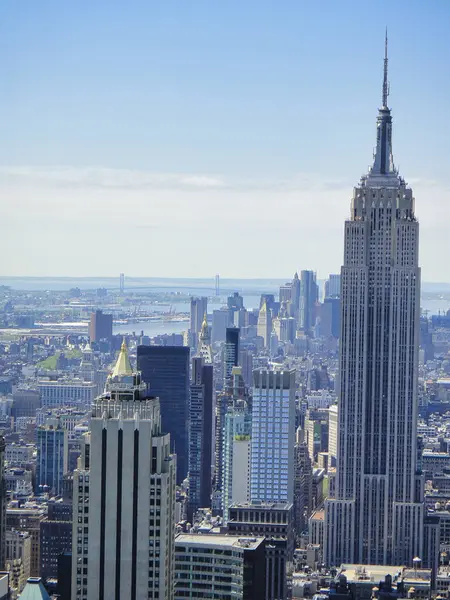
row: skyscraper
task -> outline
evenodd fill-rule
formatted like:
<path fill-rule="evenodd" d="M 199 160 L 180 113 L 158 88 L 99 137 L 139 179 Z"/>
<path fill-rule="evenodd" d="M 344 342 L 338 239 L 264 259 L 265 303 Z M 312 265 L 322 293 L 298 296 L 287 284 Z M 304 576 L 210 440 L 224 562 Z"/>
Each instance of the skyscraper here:
<path fill-rule="evenodd" d="M 338 274 L 330 274 L 328 280 L 325 281 L 325 286 L 324 293 L 325 299 L 330 298 L 336 298 L 340 297 L 340 282 L 341 276 Z"/>
<path fill-rule="evenodd" d="M 261 307 L 259 311 L 257 327 L 257 335 L 263 338 L 264 342 L 264 347 L 266 348 L 269 346 L 272 329 L 272 317 L 271 310 L 268 308 L 266 299 L 263 299 Z"/>
<path fill-rule="evenodd" d="M 72 600 L 95 598 L 99 600 L 154 598 L 173 599 L 174 586 L 175 468 L 176 458 L 170 451 L 170 435 L 162 432 L 158 397 L 149 397 L 139 372 L 133 372 L 124 343 L 115 367 L 105 386 L 105 392 L 94 401 L 90 429 L 86 436 L 79 467 L 74 473 L 74 502 L 72 590 Z"/>
<path fill-rule="evenodd" d="M 195 357 L 192 362 L 192 382 L 190 388 L 189 423 L 189 453 L 188 457 L 189 477 L 188 519 L 191 523 L 197 509 L 211 506 L 212 481 L 212 466 L 213 454 L 212 450 L 213 428 L 213 365 L 206 362 L 203 357 Z"/>
<path fill-rule="evenodd" d="M 239 352 L 240 332 L 239 328 L 230 327 L 226 329 L 226 341 L 224 351 L 224 388 L 230 385 L 232 380 L 232 368 L 238 366 L 239 360 Z"/>
<path fill-rule="evenodd" d="M 177 484 L 181 483 L 187 475 L 188 469 L 188 421 L 189 399 L 189 361 L 190 351 L 188 347 L 165 346 L 138 346 L 137 353 L 137 368 L 142 374 L 143 381 L 147 383 L 150 393 L 160 398 L 160 407 L 162 426 L 163 431 L 170 433 L 172 444 L 177 455 Z"/>
<path fill-rule="evenodd" d="M 292 281 L 292 287 L 291 300 L 292 310 L 291 315 L 295 318 L 296 322 L 298 321 L 300 305 L 300 301 L 301 283 L 297 272 L 296 272 Z"/>
<path fill-rule="evenodd" d="M 101 310 L 97 310 L 91 314 L 90 319 L 89 330 L 89 334 L 90 342 L 97 342 L 104 340 L 111 341 L 112 335 L 112 331 L 113 319 L 111 314 L 104 314 Z"/>
<path fill-rule="evenodd" d="M 254 380 L 252 408 L 251 449 L 251 476 L 250 497 L 252 502 L 293 502 L 295 415 L 295 370 L 283 371 L 255 370 L 253 374 Z"/>
<path fill-rule="evenodd" d="M 45 425 L 37 428 L 37 454 L 36 477 L 36 486 L 37 492 L 43 492 L 46 485 L 49 491 L 57 495 L 62 495 L 63 487 L 63 477 L 67 471 L 68 461 L 68 432 L 59 426 Z"/>
<path fill-rule="evenodd" d="M 224 520 L 228 520 L 228 509 L 232 504 L 250 501 L 250 457 L 251 435 L 251 414 L 246 401 L 242 399 L 229 408 L 225 416 L 222 443 L 223 462 L 222 477 L 222 512 Z"/>
<path fill-rule="evenodd" d="M 210 332 L 207 320 L 207 314 L 205 313 L 201 329 L 199 336 L 198 345 L 198 355 L 204 359 L 205 364 L 212 364 L 212 358 L 211 339 Z"/>
<path fill-rule="evenodd" d="M 204 317 L 205 314 L 207 314 L 207 307 L 208 301 L 207 297 L 191 297 L 190 312 L 190 325 L 189 329 L 192 347 L 196 348 L 198 343 L 198 336 L 201 330 Z"/>
<path fill-rule="evenodd" d="M 315 306 L 318 300 L 318 287 L 316 281 L 316 276 L 313 271 L 301 270 L 300 289 L 299 312 L 299 326 L 306 331 L 308 331 L 314 326 L 315 320 Z"/>
<path fill-rule="evenodd" d="M 413 194 L 394 166 L 392 151 L 392 116 L 388 107 L 387 46 L 386 42 L 382 103 L 377 120 L 377 143 L 373 166 L 354 189 L 349 220 L 345 222 L 344 263 L 341 272 L 341 337 L 339 375 L 339 419 L 335 497 L 326 502 L 325 562 L 330 563 L 411 564 L 414 556 L 421 556 L 423 529 L 422 479 L 417 470 L 416 436 L 420 293 L 420 270 L 418 266 L 418 223 L 415 216 Z"/>

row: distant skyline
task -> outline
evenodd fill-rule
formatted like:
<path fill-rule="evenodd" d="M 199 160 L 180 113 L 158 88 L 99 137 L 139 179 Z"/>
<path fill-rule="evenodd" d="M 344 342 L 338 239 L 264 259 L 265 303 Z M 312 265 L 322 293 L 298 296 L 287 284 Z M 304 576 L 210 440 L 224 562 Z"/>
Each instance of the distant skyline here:
<path fill-rule="evenodd" d="M 277 278 L 300 269 L 315 269 L 321 279 L 340 269 L 343 257 L 343 224 L 348 215 L 352 189 L 370 164 L 375 143 L 375 122 L 381 94 L 384 29 L 388 26 L 394 161 L 413 189 L 421 228 L 420 259 L 423 281 L 450 281 L 449 251 L 450 191 L 448 181 L 450 133 L 448 60 L 450 41 L 446 31 L 450 10 L 447 0 L 424 3 L 418 0 L 308 3 L 300 0 L 214 3 L 196 0 L 167 4 L 141 0 L 81 2 L 5 0 L 0 9 L 0 182 L 3 258 L 0 276 L 118 276 L 119 272 L 142 277 L 213 277 L 217 271 L 224 277 Z"/>

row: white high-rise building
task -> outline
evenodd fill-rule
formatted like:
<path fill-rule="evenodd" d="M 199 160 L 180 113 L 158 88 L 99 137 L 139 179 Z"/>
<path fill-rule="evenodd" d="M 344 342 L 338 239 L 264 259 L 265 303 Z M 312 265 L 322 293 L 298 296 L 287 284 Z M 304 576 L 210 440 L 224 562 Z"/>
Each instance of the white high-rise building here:
<path fill-rule="evenodd" d="M 127 598 L 134 600 L 145 598 L 173 599 L 174 587 L 175 486 L 176 458 L 170 452 L 170 435 L 161 433 L 161 424 L 159 398 L 149 397 L 139 372 L 133 372 L 128 357 L 126 346 L 123 344 L 115 367 L 106 384 L 105 391 L 93 404 L 90 432 L 86 435 L 78 469 L 74 472 L 72 574 L 72 600 L 106 600 Z"/>
<path fill-rule="evenodd" d="M 295 408 L 295 371 L 267 370 L 254 370 L 253 375 L 254 381 L 252 407 L 250 490 L 250 498 L 252 502 L 275 502 L 280 503 L 293 502 L 294 477 Z"/>
<path fill-rule="evenodd" d="M 264 342 L 264 347 L 267 348 L 270 343 L 270 339 L 272 331 L 272 317 L 271 310 L 267 307 L 267 303 L 265 298 L 259 312 L 257 324 L 257 335 L 263 338 Z"/>
<path fill-rule="evenodd" d="M 422 555 L 423 519 L 423 488 L 421 475 L 417 472 L 417 392 L 419 345 L 420 271 L 418 264 L 418 244 L 419 226 L 415 216 L 413 193 L 394 167 L 392 151 L 392 116 L 388 107 L 387 48 L 386 44 L 382 105 L 377 118 L 377 143 L 373 166 L 354 189 L 350 218 L 345 224 L 344 264 L 341 271 L 341 344 L 340 348 L 337 463 L 335 497 L 326 501 L 324 557 L 328 564 L 354 563 L 411 565 L 413 557 Z"/>
<path fill-rule="evenodd" d="M 250 498 L 250 459 L 251 437 L 251 415 L 247 407 L 247 403 L 243 400 L 238 407 L 230 407 L 225 417 L 225 422 L 223 434 L 223 460 L 222 483 L 222 510 L 224 521 L 228 521 L 228 509 L 232 504 L 249 502 Z"/>
<path fill-rule="evenodd" d="M 204 316 L 200 333 L 199 332 L 198 351 L 198 356 L 204 359 L 204 364 L 212 364 L 213 360 L 212 360 L 211 337 L 209 328 L 207 320 L 207 315 L 205 312 Z"/>

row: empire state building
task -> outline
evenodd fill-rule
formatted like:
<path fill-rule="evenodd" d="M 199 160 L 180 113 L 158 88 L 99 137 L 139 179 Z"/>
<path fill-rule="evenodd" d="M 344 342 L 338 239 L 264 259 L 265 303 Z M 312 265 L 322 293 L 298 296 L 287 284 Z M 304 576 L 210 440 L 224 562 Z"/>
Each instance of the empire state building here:
<path fill-rule="evenodd" d="M 339 369 L 338 440 L 336 478 L 331 487 L 331 497 L 326 501 L 324 559 L 329 566 L 346 563 L 410 565 L 414 556 L 421 556 L 423 529 L 423 482 L 417 467 L 417 444 L 416 439 L 420 296 L 420 270 L 418 266 L 419 225 L 416 219 L 413 194 L 394 166 L 392 150 L 392 116 L 388 107 L 387 42 L 386 38 L 382 103 L 377 119 L 377 142 L 373 165 L 353 192 L 350 217 L 345 224 L 344 264 L 341 270 L 341 340 Z"/>

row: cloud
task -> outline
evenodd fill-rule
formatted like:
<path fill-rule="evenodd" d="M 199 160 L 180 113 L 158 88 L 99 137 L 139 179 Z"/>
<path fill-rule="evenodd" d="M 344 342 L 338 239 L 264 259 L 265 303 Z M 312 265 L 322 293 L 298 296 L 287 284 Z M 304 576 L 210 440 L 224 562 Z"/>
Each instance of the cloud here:
<path fill-rule="evenodd" d="M 343 252 L 343 230 L 355 181 L 324 179 L 313 173 L 300 173 L 289 178 L 250 178 L 197 173 L 177 174 L 162 174 L 122 169 L 64 167 L 24 167 L 0 167 L 0 196 L 2 223 L 0 248 L 5 258 L 0 271 L 1 275 L 70 276 L 116 275 L 121 272 L 136 276 L 196 277 L 213 275 L 218 272 L 224 277 L 286 277 L 303 268 L 316 269 L 321 278 L 340 269 Z M 421 260 L 424 281 L 450 281 L 448 223 L 450 219 L 450 190 L 439 182 L 416 178 L 413 187 L 416 199 L 416 210 L 421 226 Z"/>
<path fill-rule="evenodd" d="M 18 185 L 37 184 L 59 187 L 77 187 L 134 190 L 181 190 L 186 191 L 219 189 L 225 191 L 269 191 L 274 190 L 286 192 L 293 191 L 347 189 L 351 186 L 351 182 L 344 180 L 323 180 L 318 174 L 297 174 L 289 178 L 270 179 L 266 178 L 225 178 L 219 175 L 154 173 L 145 171 L 99 167 L 46 166 L 0 166 L 0 184 Z"/>
<path fill-rule="evenodd" d="M 201 175 L 163 174 L 157 174 L 134 170 L 105 168 L 101 167 L 65 167 L 61 166 L 45 167 L 32 167 L 28 166 L 8 167 L 0 167 L 0 183 L 15 184 L 39 183 L 57 187 L 72 187 L 76 186 L 91 188 L 122 189 L 203 189 L 220 188 L 225 184 L 220 177 Z"/>

